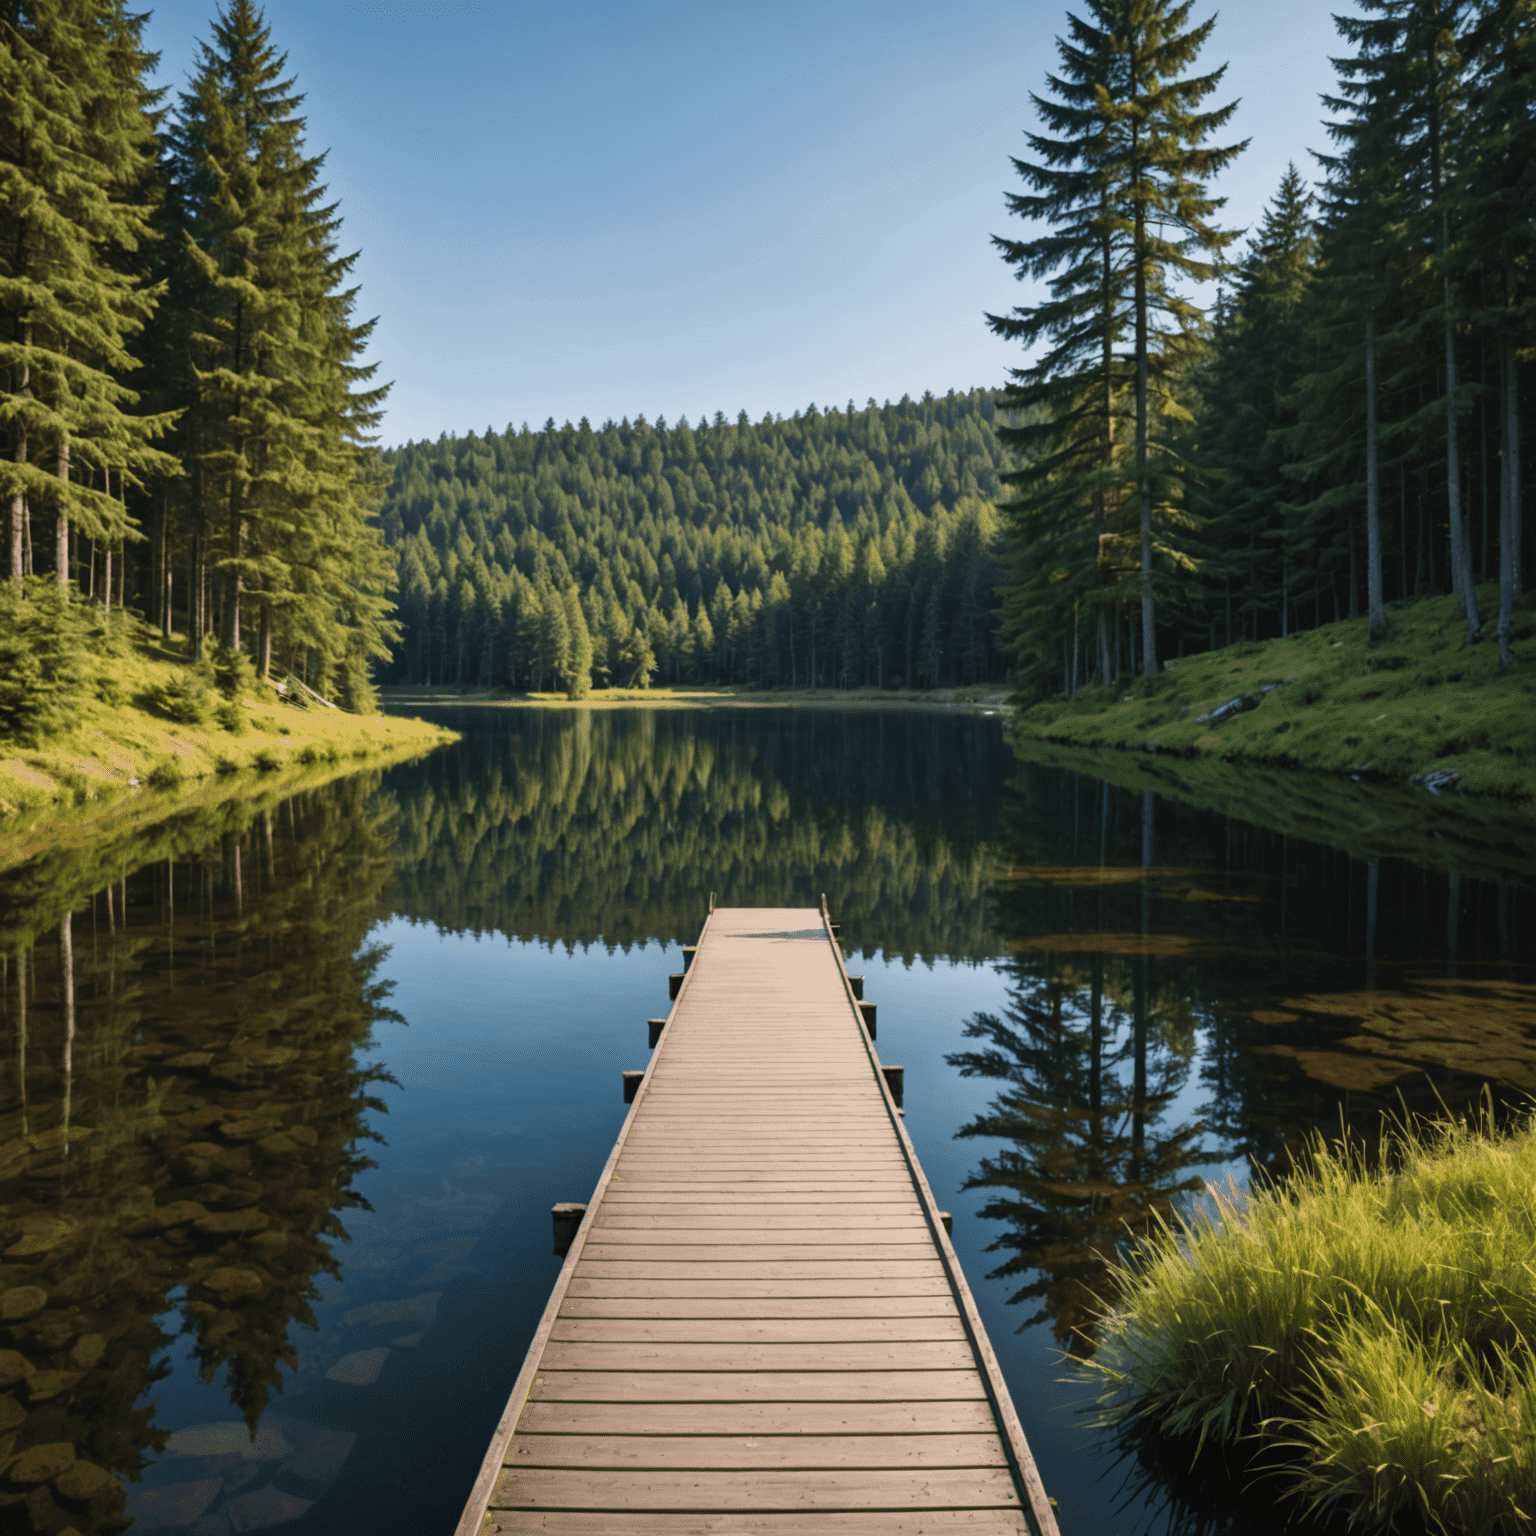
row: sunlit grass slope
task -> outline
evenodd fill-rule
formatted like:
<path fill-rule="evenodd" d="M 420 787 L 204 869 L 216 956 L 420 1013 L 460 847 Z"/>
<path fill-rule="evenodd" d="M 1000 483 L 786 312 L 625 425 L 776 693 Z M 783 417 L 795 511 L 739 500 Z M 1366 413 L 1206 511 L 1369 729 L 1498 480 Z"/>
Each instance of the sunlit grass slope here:
<path fill-rule="evenodd" d="M 1455 598 L 1445 597 L 1389 608 L 1390 634 L 1369 647 L 1364 620 L 1346 621 L 1278 640 L 1242 643 L 1172 663 L 1149 698 L 1140 680 L 1130 688 L 1081 690 L 1073 701 L 1039 703 L 1016 716 L 1020 735 L 1079 745 L 1218 756 L 1233 761 L 1354 773 L 1398 781 L 1440 770 L 1453 771 L 1460 791 L 1536 798 L 1536 624 L 1530 598 L 1523 599 L 1512 629 L 1513 670 L 1500 677 L 1491 617 L 1479 644 L 1463 646 L 1463 622 Z M 1215 724 L 1198 719 L 1238 697 L 1250 706 Z M 1496 590 L 1485 586 L 1478 594 L 1484 616 L 1495 612 Z"/>
<path fill-rule="evenodd" d="M 300 708 L 286 704 L 265 684 L 224 712 L 212 708 L 200 723 L 182 723 L 169 718 L 159 701 L 166 685 L 186 675 L 186 657 L 143 625 L 112 654 L 89 658 L 94 682 L 71 713 L 68 727 L 29 747 L 0 742 L 0 817 L 51 804 L 85 804 L 113 791 L 172 789 L 183 783 L 243 771 L 268 772 L 297 765 L 368 759 L 421 750 L 454 738 L 452 733 L 424 721 L 382 716 L 357 716 L 319 706 Z"/>
<path fill-rule="evenodd" d="M 1536 1124 L 1529 1120 L 1507 1137 L 1481 1126 L 1444 1122 L 1420 1138 L 1397 1131 L 1386 1140 L 1388 1174 L 1372 1173 L 1358 1158 L 1317 1147 L 1311 1166 L 1282 1189 L 1262 1188 L 1244 1205 L 1230 1198 L 1178 1230 L 1164 1229 L 1126 1282 L 1125 1294 L 1106 1322 L 1089 1371 L 1102 1386 L 1101 1415 L 1119 1428 L 1246 1447 L 1310 1504 L 1345 1517 L 1352 1529 L 1422 1528 L 1475 1535 L 1528 1529 L 1536 1498 Z"/>

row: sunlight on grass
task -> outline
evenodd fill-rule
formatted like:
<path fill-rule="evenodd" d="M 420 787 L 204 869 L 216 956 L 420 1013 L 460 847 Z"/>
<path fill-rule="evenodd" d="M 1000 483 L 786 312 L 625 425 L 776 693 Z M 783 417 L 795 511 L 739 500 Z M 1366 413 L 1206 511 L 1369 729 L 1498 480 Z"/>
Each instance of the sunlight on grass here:
<path fill-rule="evenodd" d="M 1262 643 L 1246 642 L 1170 662 L 1149 697 L 1142 679 L 1114 689 L 1082 689 L 1072 701 L 1042 702 L 1018 714 L 1016 727 L 1022 735 L 1077 744 L 1216 755 L 1227 759 L 1365 774 L 1399 780 L 1443 769 L 1458 774 L 1458 789 L 1478 793 L 1536 798 L 1536 629 L 1529 597 L 1522 598 L 1512 632 L 1515 667 L 1505 676 L 1497 672 L 1497 647 L 1490 639 L 1466 648 L 1457 600 L 1445 596 L 1390 608 L 1388 637 L 1369 647 L 1364 620 L 1345 621 Z M 1202 723 L 1200 717 L 1240 696 L 1250 707 L 1219 723 Z M 1497 597 L 1492 587 L 1479 591 L 1485 612 Z"/>
<path fill-rule="evenodd" d="M 1098 1385 L 1100 1422 L 1119 1431 L 1151 1430 L 1171 1439 L 1242 1441 L 1280 1454 L 1284 1482 L 1313 1508 L 1338 1513 L 1366 1529 L 1383 1529 L 1409 1515 L 1436 1529 L 1483 1534 L 1526 1526 L 1536 1503 L 1536 1119 L 1502 1136 L 1485 1120 L 1477 1124 L 1448 1120 L 1410 1132 L 1392 1127 L 1382 1143 L 1387 1173 L 1371 1170 L 1358 1152 L 1314 1144 L 1309 1166 L 1283 1187 L 1261 1187 L 1251 1197 L 1215 1191 L 1212 1208 L 1155 1233 L 1133 1268 L 1119 1272 L 1124 1298 L 1103 1320 L 1097 1355 L 1082 1367 Z"/>

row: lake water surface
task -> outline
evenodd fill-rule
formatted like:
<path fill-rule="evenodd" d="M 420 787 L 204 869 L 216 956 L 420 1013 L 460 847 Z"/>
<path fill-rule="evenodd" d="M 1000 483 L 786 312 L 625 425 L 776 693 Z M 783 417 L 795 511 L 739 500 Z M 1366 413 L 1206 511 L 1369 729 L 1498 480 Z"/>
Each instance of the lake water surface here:
<path fill-rule="evenodd" d="M 1358 854 L 1363 798 L 1310 841 L 1264 803 L 1245 818 L 1013 756 L 996 718 L 918 711 L 440 710 L 464 740 L 415 763 L 186 812 L 142 832 L 0 872 L 4 1081 L 0 1120 L 0 1456 L 0 1530 L 106 1532 L 132 1530 L 355 1536 L 451 1530 L 557 1273 L 548 1207 L 589 1195 L 623 1117 L 620 1071 L 646 1063 L 646 1028 L 709 904 L 830 905 L 879 1011 L 881 1057 L 905 1065 L 907 1125 L 942 1206 L 1064 1530 L 1074 1536 L 1263 1522 L 1193 1510 L 1085 1427 L 1086 1390 L 1068 1366 L 1127 1228 L 1201 1198 L 1207 1181 L 1283 1173 L 1307 1135 L 1348 1125 L 1368 1138 L 1383 1111 L 1515 1102 L 1536 1088 L 1536 898 L 1500 842 L 1412 844 L 1417 860 Z"/>

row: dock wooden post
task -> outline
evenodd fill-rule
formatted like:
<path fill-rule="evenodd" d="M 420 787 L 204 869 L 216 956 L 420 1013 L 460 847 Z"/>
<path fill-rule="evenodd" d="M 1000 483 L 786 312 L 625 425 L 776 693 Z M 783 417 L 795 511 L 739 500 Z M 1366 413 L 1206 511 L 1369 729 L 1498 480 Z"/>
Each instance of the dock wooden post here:
<path fill-rule="evenodd" d="M 881 1070 L 892 1097 L 899 1109 L 903 1104 L 904 1080 L 904 1067 L 900 1065 L 883 1064 Z"/>
<path fill-rule="evenodd" d="M 861 975 L 857 976 L 849 975 L 848 980 L 855 999 L 862 1000 L 864 995 L 864 984 L 865 978 Z"/>
<path fill-rule="evenodd" d="M 874 1002 L 860 1000 L 857 1005 L 859 1012 L 869 1036 L 872 1041 L 876 1038 L 876 1024 L 877 1006 Z"/>
<path fill-rule="evenodd" d="M 683 969 L 686 974 L 691 965 L 695 955 L 697 946 L 684 946 L 682 949 Z"/>
<path fill-rule="evenodd" d="M 654 1050 L 660 1039 L 667 1022 L 666 1018 L 651 1018 L 647 1020 L 649 1037 L 649 1047 Z"/>
<path fill-rule="evenodd" d="M 564 1257 L 572 1244 L 587 1209 L 586 1203 L 574 1202 L 560 1202 L 552 1206 L 553 1252 L 555 1256 Z"/>
<path fill-rule="evenodd" d="M 684 973 L 671 973 L 669 977 L 669 998 L 675 1001 L 679 994 L 684 977 Z"/>
<path fill-rule="evenodd" d="M 632 1104 L 645 1073 L 643 1070 L 624 1070 L 622 1074 L 623 1086 L 623 1103 Z"/>

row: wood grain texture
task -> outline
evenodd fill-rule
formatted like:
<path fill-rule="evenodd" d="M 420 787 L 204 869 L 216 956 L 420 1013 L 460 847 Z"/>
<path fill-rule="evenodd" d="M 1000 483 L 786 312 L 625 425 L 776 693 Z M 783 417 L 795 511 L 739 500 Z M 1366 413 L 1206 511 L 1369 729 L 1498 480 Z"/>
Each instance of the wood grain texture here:
<path fill-rule="evenodd" d="M 636 1434 L 538 1434 L 522 1425 L 514 1445 L 516 1469 L 669 1470 L 817 1471 L 934 1468 L 1006 1467 L 1001 1444 L 992 1430 L 967 1434 L 881 1434 L 855 1433 L 762 1435 Z"/>
<path fill-rule="evenodd" d="M 711 1434 L 736 1436 L 955 1434 L 986 1435 L 994 1430 L 991 1412 L 983 1397 L 969 1400 L 930 1400 L 911 1402 L 783 1402 L 715 1403 L 710 1405 Z M 640 1421 L 629 1403 L 596 1403 L 543 1400 L 528 1402 L 519 1425 L 519 1433 L 574 1436 L 634 1434 Z M 699 1408 L 693 1403 L 650 1403 L 645 1408 L 643 1431 L 658 1435 L 692 1434 L 698 1431 Z"/>
<path fill-rule="evenodd" d="M 515 1465 L 505 1468 L 492 1499 L 493 1507 L 615 1511 L 759 1511 L 902 1510 L 1019 1507 L 1011 1474 L 1002 1466 L 956 1469 L 775 1471 L 746 1468 L 718 1471 L 643 1471 L 528 1469 Z"/>
<path fill-rule="evenodd" d="M 800 1512 L 696 1512 L 655 1514 L 644 1512 L 625 1512 L 622 1536 L 958 1536 L 1029 1536 L 1031 1529 L 1021 1511 L 1000 1509 L 855 1512 L 810 1511 Z M 487 1517 L 482 1536 L 617 1536 L 611 1513 L 494 1510 Z"/>
<path fill-rule="evenodd" d="M 683 1536 L 697 1533 L 1000 1533 L 1055 1536 L 1001 1380 L 855 1005 L 841 957 L 821 910 L 713 909 L 513 1395 L 458 1535 L 525 1531 Z"/>
<path fill-rule="evenodd" d="M 986 1400 L 983 1386 L 974 1369 L 957 1370 L 791 1371 L 557 1371 L 541 1365 L 530 1386 L 528 1401 L 719 1404 L 762 1402 L 810 1403 L 849 1402 L 912 1403 L 939 1400 Z M 694 1422 L 698 1432 L 708 1433 L 714 1418 L 713 1406 L 699 1412 Z"/>

